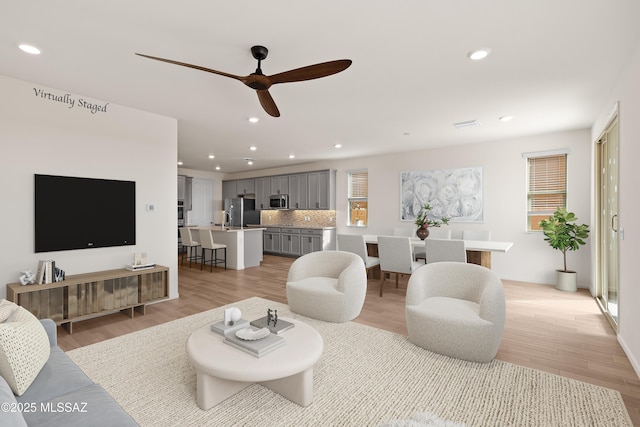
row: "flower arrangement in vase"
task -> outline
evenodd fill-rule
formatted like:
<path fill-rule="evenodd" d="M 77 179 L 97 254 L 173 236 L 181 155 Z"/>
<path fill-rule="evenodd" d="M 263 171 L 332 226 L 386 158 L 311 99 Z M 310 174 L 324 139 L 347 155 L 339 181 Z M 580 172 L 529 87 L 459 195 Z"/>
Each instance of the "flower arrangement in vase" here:
<path fill-rule="evenodd" d="M 428 214 L 433 208 L 426 202 L 422 207 L 415 220 L 415 223 L 418 228 L 415 234 L 422 240 L 429 236 L 429 232 L 428 227 L 439 227 L 442 225 L 448 225 L 450 219 L 444 216 L 442 216 L 439 220 L 433 219 L 428 218 Z"/>

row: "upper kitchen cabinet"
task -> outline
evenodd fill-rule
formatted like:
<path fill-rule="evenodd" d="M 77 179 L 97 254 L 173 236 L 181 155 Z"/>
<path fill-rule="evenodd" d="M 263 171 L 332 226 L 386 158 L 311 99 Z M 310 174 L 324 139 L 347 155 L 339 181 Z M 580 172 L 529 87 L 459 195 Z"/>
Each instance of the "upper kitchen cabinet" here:
<path fill-rule="evenodd" d="M 186 176 L 180 175 L 178 177 L 178 192 L 177 199 L 183 201 L 185 198 Z"/>
<path fill-rule="evenodd" d="M 336 170 L 324 170 L 326 171 L 310 172 L 308 174 L 308 209 L 335 209 L 336 201 Z"/>
<path fill-rule="evenodd" d="M 307 209 L 308 205 L 308 175 L 307 173 L 288 175 L 289 199 L 289 209 Z"/>
<path fill-rule="evenodd" d="M 256 209 L 269 209 L 270 204 L 269 202 L 269 198 L 271 194 L 271 179 L 272 178 L 268 177 L 255 178 L 256 200 Z"/>
<path fill-rule="evenodd" d="M 275 176 L 271 177 L 271 195 L 289 194 L 289 185 L 288 176 Z"/>
<path fill-rule="evenodd" d="M 255 183 L 256 179 L 242 179 L 236 181 L 236 188 L 237 192 L 235 198 L 239 195 L 255 194 L 256 192 Z"/>
<path fill-rule="evenodd" d="M 192 186 L 193 178 L 188 176 L 178 175 L 178 196 L 177 198 L 179 201 L 183 201 L 183 205 L 186 211 L 192 210 Z"/>
<path fill-rule="evenodd" d="M 226 199 L 236 198 L 238 196 L 237 185 L 237 181 L 233 180 L 234 181 L 223 181 L 222 184 L 222 196 L 223 200 Z"/>

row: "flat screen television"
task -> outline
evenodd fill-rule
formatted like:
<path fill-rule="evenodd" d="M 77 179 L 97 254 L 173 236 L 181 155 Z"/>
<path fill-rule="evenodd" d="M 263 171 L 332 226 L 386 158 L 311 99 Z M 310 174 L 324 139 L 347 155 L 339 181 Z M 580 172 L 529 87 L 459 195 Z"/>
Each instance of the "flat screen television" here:
<path fill-rule="evenodd" d="M 127 181 L 35 174 L 35 253 L 44 252 L 107 247 L 132 245 L 136 243 L 136 205 L 135 182 Z"/>

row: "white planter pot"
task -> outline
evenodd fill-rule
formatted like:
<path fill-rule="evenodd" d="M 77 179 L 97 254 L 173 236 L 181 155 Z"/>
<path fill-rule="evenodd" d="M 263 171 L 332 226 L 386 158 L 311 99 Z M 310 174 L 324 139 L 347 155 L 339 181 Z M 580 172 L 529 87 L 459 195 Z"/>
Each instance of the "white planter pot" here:
<path fill-rule="evenodd" d="M 565 271 L 556 270 L 557 274 L 556 289 L 563 291 L 576 292 L 577 288 L 577 274 L 575 271 L 571 271 L 563 272 Z"/>

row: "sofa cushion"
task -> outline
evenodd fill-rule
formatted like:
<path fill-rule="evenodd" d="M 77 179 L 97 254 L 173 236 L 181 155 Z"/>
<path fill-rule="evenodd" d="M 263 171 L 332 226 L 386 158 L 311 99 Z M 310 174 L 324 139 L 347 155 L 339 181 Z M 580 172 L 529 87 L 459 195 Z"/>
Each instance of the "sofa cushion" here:
<path fill-rule="evenodd" d="M 49 339 L 45 330 L 40 321 L 31 313 L 22 307 L 18 306 L 8 319 L 0 325 L 0 374 L 6 381 L 16 395 L 22 395 L 31 384 L 49 358 L 50 350 Z"/>
<path fill-rule="evenodd" d="M 19 409 L 14 395 L 11 389 L 3 377 L 0 377 L 0 426 L 7 427 L 26 427 L 27 425 Z"/>
<path fill-rule="evenodd" d="M 17 401 L 26 403 L 35 402 L 45 402 L 68 393 L 78 390 L 94 383 L 58 346 L 51 347 L 49 359 L 26 392 L 21 396 L 16 397 Z"/>
<path fill-rule="evenodd" d="M 38 405 L 38 411 L 25 413 L 24 418 L 29 425 L 36 425 L 40 427 L 78 426 L 109 427 L 137 426 L 138 425 L 100 385 L 92 384 L 88 386 Z"/>

